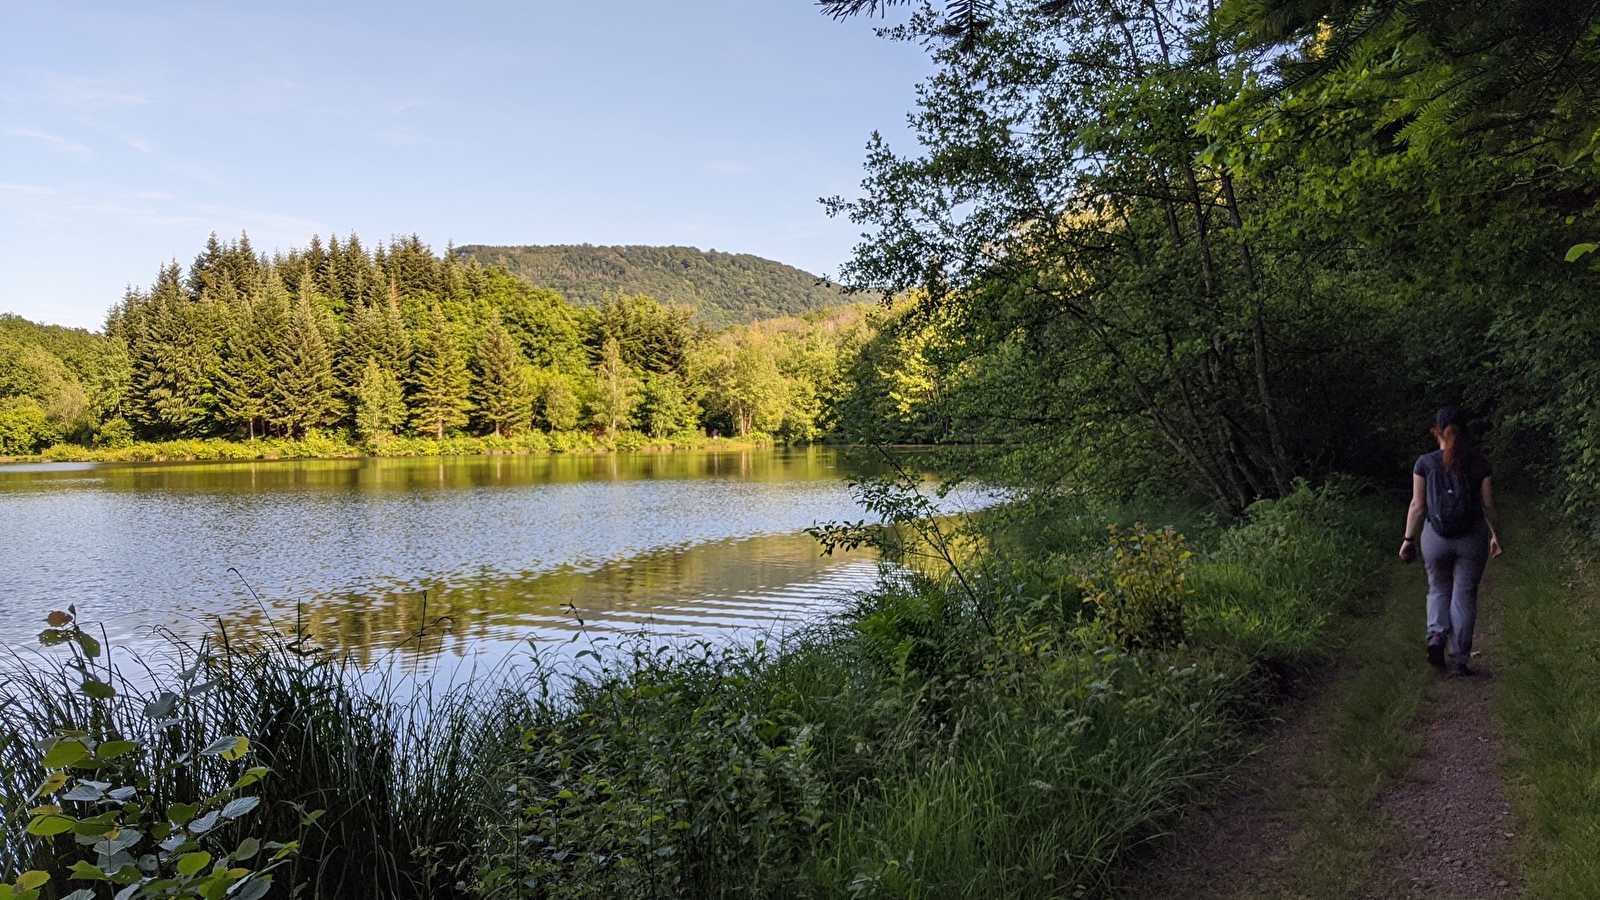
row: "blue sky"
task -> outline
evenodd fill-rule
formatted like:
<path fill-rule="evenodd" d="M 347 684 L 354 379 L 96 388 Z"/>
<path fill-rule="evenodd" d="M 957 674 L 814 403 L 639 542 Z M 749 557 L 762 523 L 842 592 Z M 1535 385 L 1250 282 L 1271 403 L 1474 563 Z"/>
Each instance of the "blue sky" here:
<path fill-rule="evenodd" d="M 437 249 L 455 243 L 679 244 L 762 255 L 828 275 L 846 258 L 859 229 L 823 215 L 818 196 L 856 191 L 866 137 L 876 128 L 903 146 L 916 83 L 929 69 L 918 48 L 877 39 L 868 20 L 833 22 L 807 0 L 623 0 L 415 3 L 43 3 L 0 0 L 0 310 L 40 321 L 97 328 L 127 284 L 147 285 L 164 259 L 191 260 L 211 230 L 228 237 L 246 229 L 259 250 L 303 245 L 313 233 L 357 233 L 368 242 L 414 231 Z"/>

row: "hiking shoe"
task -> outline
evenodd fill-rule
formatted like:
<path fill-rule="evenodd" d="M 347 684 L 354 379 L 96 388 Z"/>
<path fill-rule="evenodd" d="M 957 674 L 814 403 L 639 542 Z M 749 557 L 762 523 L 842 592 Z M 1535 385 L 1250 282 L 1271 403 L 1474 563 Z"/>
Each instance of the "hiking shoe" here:
<path fill-rule="evenodd" d="M 1430 665 L 1439 670 L 1444 670 L 1446 665 L 1445 660 L 1445 646 L 1441 643 L 1430 643 L 1427 648 L 1427 660 Z"/>
<path fill-rule="evenodd" d="M 1449 674 L 1454 677 L 1467 677 L 1473 674 L 1466 663 L 1456 662 L 1451 662 L 1449 666 Z"/>

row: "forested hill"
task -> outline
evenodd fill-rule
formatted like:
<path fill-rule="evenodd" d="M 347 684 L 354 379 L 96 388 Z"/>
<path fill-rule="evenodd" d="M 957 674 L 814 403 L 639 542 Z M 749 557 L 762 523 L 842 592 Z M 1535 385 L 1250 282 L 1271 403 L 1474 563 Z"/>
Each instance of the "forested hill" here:
<path fill-rule="evenodd" d="M 500 266 L 538 286 L 556 290 L 578 306 L 597 307 L 620 292 L 627 295 L 646 294 L 665 304 L 694 306 L 705 323 L 715 328 L 779 316 L 795 315 L 847 302 L 839 289 L 800 269 L 757 256 L 674 246 L 596 246 L 586 245 L 506 246 L 469 245 L 457 248 L 459 253 L 475 257 L 481 264 Z"/>

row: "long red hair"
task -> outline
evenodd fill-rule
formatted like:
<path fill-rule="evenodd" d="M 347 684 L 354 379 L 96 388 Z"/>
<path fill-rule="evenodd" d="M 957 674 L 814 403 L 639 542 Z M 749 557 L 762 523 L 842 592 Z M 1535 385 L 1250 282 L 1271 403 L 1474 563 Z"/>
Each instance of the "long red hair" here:
<path fill-rule="evenodd" d="M 1461 474 L 1468 455 L 1471 451 L 1462 440 L 1462 433 L 1457 425 L 1451 424 L 1442 429 L 1435 427 L 1430 431 L 1442 446 L 1444 467 L 1452 473 Z"/>

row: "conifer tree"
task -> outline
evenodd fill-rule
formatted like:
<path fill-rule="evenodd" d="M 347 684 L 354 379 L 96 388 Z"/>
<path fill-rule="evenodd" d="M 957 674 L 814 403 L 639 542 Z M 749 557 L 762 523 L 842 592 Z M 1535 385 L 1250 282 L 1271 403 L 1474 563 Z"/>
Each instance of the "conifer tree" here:
<path fill-rule="evenodd" d="M 530 416 L 527 379 L 523 360 L 513 340 L 496 314 L 492 319 L 479 346 L 477 358 L 478 377 L 474 397 L 479 420 L 498 436 L 513 432 L 527 422 Z"/>
<path fill-rule="evenodd" d="M 308 284 L 304 281 L 301 293 L 294 306 L 279 356 L 277 387 L 274 393 L 274 420 L 292 434 L 302 436 L 311 429 L 325 425 L 337 419 L 338 405 L 330 348 L 318 324 Z"/>
<path fill-rule="evenodd" d="M 218 380 L 220 405 L 225 417 L 233 423 L 243 423 L 251 440 L 256 439 L 258 421 L 264 426 L 271 414 L 284 335 L 291 314 L 287 294 L 278 276 L 274 273 L 261 280 L 256 289 L 247 293 L 230 318 Z"/>
<path fill-rule="evenodd" d="M 407 413 L 402 387 L 395 375 L 379 363 L 376 358 L 368 356 L 362 374 L 355 387 L 355 421 L 357 432 L 363 439 L 371 441 L 390 436 L 406 422 Z"/>
<path fill-rule="evenodd" d="M 426 330 L 418 342 L 412 375 L 412 394 L 413 424 L 419 431 L 430 432 L 438 439 L 442 439 L 447 429 L 467 424 L 468 398 L 468 372 L 440 306 L 437 302 L 432 305 Z"/>

